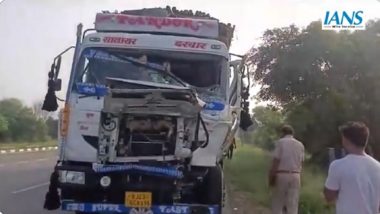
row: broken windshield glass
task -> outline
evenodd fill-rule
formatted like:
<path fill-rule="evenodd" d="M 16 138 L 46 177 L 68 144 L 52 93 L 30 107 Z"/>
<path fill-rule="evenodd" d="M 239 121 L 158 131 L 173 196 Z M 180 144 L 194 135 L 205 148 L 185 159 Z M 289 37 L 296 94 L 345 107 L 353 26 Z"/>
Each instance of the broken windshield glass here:
<path fill-rule="evenodd" d="M 163 65 L 155 63 L 148 62 L 146 55 L 133 56 L 129 56 L 118 53 L 113 53 L 102 50 L 87 49 L 83 54 L 81 62 L 84 67 L 83 70 L 78 72 L 77 78 L 77 82 L 86 83 L 90 83 L 105 84 L 107 78 L 115 78 L 137 80 L 158 83 L 164 84 L 179 85 L 183 86 L 185 84 L 172 74 L 168 73 Z"/>
<path fill-rule="evenodd" d="M 76 82 L 105 84 L 107 78 L 112 78 L 141 81 L 180 86 L 184 86 L 184 82 L 189 87 L 193 88 L 200 93 L 209 93 L 219 96 L 225 96 L 225 90 L 227 85 L 227 81 L 225 73 L 228 71 L 228 61 L 224 57 L 207 54 L 190 53 L 167 51 L 139 50 L 130 50 L 110 48 L 88 48 L 83 53 L 77 69 Z"/>

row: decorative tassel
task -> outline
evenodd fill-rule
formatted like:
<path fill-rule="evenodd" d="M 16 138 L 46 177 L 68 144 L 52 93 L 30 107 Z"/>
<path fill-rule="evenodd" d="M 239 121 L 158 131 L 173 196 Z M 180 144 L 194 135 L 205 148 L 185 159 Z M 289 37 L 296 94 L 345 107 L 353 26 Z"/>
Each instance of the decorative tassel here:
<path fill-rule="evenodd" d="M 48 91 L 45 97 L 44 104 L 43 102 L 42 110 L 45 110 L 50 112 L 55 111 L 58 109 L 58 105 L 56 96 L 55 91 L 55 84 L 54 80 L 50 79 L 48 83 Z"/>
<path fill-rule="evenodd" d="M 58 209 L 61 205 L 60 198 L 60 196 L 58 192 L 58 188 L 59 176 L 57 171 L 55 170 L 51 175 L 50 179 L 50 183 L 48 192 L 46 193 L 44 205 L 44 209 L 50 210 L 54 210 Z"/>
<path fill-rule="evenodd" d="M 244 131 L 248 131 L 247 130 L 251 125 L 253 125 L 253 123 L 249 113 L 243 110 L 242 112 L 241 110 L 240 124 L 240 128 L 244 130 Z"/>

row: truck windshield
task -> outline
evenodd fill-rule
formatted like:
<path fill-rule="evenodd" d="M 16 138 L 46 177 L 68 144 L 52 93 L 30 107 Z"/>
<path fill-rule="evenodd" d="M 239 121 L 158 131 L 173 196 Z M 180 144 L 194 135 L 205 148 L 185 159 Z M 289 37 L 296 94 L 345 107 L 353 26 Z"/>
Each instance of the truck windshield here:
<path fill-rule="evenodd" d="M 87 49 L 83 52 L 78 69 L 76 82 L 89 83 L 105 84 L 107 78 L 116 78 L 152 82 L 164 84 L 182 85 L 180 80 L 176 79 L 173 75 L 166 71 L 164 66 L 157 63 L 148 62 L 146 55 L 126 54 L 99 49 Z"/>
<path fill-rule="evenodd" d="M 201 91 L 211 91 L 222 95 L 225 89 L 228 64 L 226 59 L 220 56 L 201 54 L 164 51 L 157 51 L 127 50 L 103 48 L 87 48 L 83 52 L 77 68 L 76 77 L 75 82 L 105 84 L 107 78 L 117 78 L 131 80 L 135 80 L 180 86 L 183 86 L 183 82 L 187 83 L 189 86 Z M 133 63 L 134 60 L 138 63 Z"/>

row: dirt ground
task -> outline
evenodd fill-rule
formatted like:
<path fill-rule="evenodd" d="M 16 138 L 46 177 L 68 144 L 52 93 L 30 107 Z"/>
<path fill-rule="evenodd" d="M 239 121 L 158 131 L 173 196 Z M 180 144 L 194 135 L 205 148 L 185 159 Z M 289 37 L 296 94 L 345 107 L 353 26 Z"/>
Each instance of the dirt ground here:
<path fill-rule="evenodd" d="M 261 206 L 256 203 L 250 198 L 248 194 L 244 192 L 238 191 L 231 185 L 229 185 L 227 189 L 227 201 L 229 208 L 231 214 L 269 214 L 271 213 L 269 209 Z"/>

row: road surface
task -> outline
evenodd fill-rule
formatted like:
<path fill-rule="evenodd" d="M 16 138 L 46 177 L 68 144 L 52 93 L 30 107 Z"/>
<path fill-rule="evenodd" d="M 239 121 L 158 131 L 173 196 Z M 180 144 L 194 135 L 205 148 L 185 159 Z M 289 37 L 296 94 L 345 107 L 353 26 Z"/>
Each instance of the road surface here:
<path fill-rule="evenodd" d="M 69 214 L 69 212 L 57 211 L 47 211 L 43 209 L 43 203 L 48 187 L 50 175 L 57 159 L 56 156 L 57 151 L 46 151 L 42 152 L 23 153 L 5 154 L 0 154 L 0 213 L 5 214 Z M 222 214 L 229 214 L 229 211 Z M 228 202 L 227 208 L 230 209 Z"/>
<path fill-rule="evenodd" d="M 47 211 L 43 209 L 43 202 L 48 187 L 50 174 L 56 162 L 56 151 L 46 151 L 42 152 L 21 153 L 9 154 L 0 154 L 0 211 L 4 214 L 51 214 L 66 213 L 68 212 L 56 211 Z"/>

